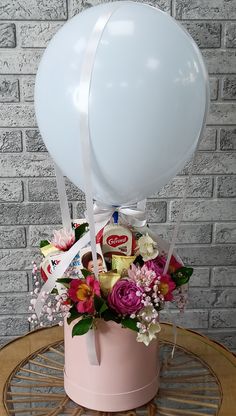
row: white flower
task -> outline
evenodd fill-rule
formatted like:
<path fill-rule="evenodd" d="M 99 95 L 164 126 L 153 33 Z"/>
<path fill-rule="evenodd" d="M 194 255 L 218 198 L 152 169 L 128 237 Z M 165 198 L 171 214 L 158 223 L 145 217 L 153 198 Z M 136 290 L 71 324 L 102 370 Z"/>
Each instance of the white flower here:
<path fill-rule="evenodd" d="M 136 338 L 138 342 L 143 342 L 147 347 L 151 341 L 156 338 L 156 335 L 161 329 L 159 322 L 159 315 L 158 313 L 152 305 L 150 305 L 140 310 L 137 316 L 139 320 L 137 326 L 139 329 L 139 331 Z"/>
<path fill-rule="evenodd" d="M 153 339 L 156 339 L 156 334 L 160 332 L 161 328 L 158 322 L 155 323 L 151 323 L 148 327 L 145 333 L 138 333 L 137 336 L 136 340 L 139 342 L 143 342 L 147 347 Z"/>
<path fill-rule="evenodd" d="M 146 233 L 146 234 L 139 238 L 138 242 L 139 252 L 141 256 L 142 256 L 144 261 L 147 261 L 153 259 L 157 257 L 159 253 L 156 242 Z"/>

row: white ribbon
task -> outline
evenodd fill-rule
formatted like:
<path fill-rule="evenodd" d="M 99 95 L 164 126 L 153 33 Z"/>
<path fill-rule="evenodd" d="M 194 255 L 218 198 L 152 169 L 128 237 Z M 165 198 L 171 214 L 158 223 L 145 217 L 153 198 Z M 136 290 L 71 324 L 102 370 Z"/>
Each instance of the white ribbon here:
<path fill-rule="evenodd" d="M 110 18 L 116 9 L 110 10 L 99 17 L 92 31 L 87 43 L 81 69 L 81 74 L 79 88 L 78 102 L 77 104 L 79 112 L 79 130 L 81 146 L 81 160 L 83 168 L 83 175 L 87 214 L 90 236 L 92 256 L 94 267 L 94 273 L 96 278 L 98 278 L 98 267 L 96 249 L 96 240 L 95 225 L 93 215 L 92 175 L 91 152 L 91 144 L 89 120 L 89 105 L 91 81 L 96 53 L 104 30 Z"/>
<path fill-rule="evenodd" d="M 115 212 L 118 212 L 120 217 L 124 223 L 130 225 L 134 227 L 144 227 L 146 224 L 146 218 L 145 211 L 138 209 L 135 205 L 115 207 L 104 204 L 95 201 L 93 208 L 93 216 L 96 224 L 107 219 L 107 223 Z M 87 212 L 86 215 L 87 217 Z"/>
<path fill-rule="evenodd" d="M 98 365 L 100 364 L 99 360 L 99 356 L 97 348 L 97 342 L 96 333 L 96 329 L 90 329 L 86 334 L 86 343 L 88 356 L 89 362 L 92 365 Z"/>
<path fill-rule="evenodd" d="M 64 229 L 70 232 L 72 228 L 69 207 L 67 199 L 66 194 L 65 182 L 64 177 L 60 169 L 54 161 L 54 166 L 56 177 L 58 192 L 60 205 L 62 220 L 62 224 Z"/>

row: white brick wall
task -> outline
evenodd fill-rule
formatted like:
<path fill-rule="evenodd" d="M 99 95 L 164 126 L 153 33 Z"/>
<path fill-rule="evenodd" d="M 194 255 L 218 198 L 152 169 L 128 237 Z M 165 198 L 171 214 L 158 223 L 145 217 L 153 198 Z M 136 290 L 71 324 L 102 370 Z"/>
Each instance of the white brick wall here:
<path fill-rule="evenodd" d="M 53 35 L 67 19 L 87 7 L 98 4 L 100 0 L 0 0 L 0 7 L 0 344 L 28 331 L 27 314 L 28 291 L 31 285 L 30 269 L 32 260 L 39 257 L 37 246 L 39 240 L 47 237 L 61 223 L 58 201 L 58 197 L 52 162 L 47 152 L 37 129 L 33 104 L 34 82 L 38 64 L 44 49 Z M 210 75 L 211 105 L 206 128 L 194 168 L 194 174 L 189 188 L 183 221 L 178 236 L 178 251 L 186 262 L 195 266 L 196 270 L 190 285 L 190 295 L 188 309 L 178 322 L 182 325 L 197 329 L 236 350 L 236 158 L 236 0 L 148 0 L 150 4 L 160 6 L 182 22 L 202 50 Z M 160 191 L 148 200 L 148 218 L 153 228 L 166 238 L 170 238 L 180 199 L 183 195 L 187 169 L 185 169 Z M 72 216 L 81 216 L 84 209 L 84 194 L 67 180 L 67 188 Z"/>

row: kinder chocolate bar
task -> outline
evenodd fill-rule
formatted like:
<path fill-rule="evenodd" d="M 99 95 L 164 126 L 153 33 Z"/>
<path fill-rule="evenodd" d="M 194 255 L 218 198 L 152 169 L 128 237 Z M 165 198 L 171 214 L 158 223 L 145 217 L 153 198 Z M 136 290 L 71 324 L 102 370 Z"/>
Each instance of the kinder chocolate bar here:
<path fill-rule="evenodd" d="M 84 248 L 79 252 L 77 256 L 78 256 L 77 261 L 81 262 L 80 263 L 80 267 L 81 269 L 85 269 L 91 272 L 92 274 L 94 271 L 94 266 L 92 256 L 91 246 L 89 244 L 88 246 Z M 99 273 L 101 273 L 107 271 L 106 265 L 104 259 L 101 248 L 100 244 L 96 244 L 97 260 Z"/>
<path fill-rule="evenodd" d="M 66 272 L 67 276 L 75 278 L 83 277 L 81 270 L 86 269 L 92 273 L 94 272 L 94 267 L 93 263 L 92 256 L 91 246 L 88 245 L 79 251 L 75 257 L 70 264 Z M 64 254 L 60 251 L 58 254 L 52 255 L 47 256 L 44 260 L 41 265 L 41 273 L 42 279 L 46 281 L 51 275 L 53 271 L 60 262 Z M 98 266 L 99 272 L 103 272 L 106 271 L 106 266 L 102 252 L 99 243 L 96 246 Z"/>

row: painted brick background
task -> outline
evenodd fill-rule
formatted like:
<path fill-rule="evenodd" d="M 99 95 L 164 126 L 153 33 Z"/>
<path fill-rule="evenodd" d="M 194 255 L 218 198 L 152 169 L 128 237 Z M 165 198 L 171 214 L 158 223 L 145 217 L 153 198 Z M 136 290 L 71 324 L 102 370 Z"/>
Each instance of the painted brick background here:
<path fill-rule="evenodd" d="M 31 283 L 30 271 L 32 259 L 39 258 L 37 247 L 39 240 L 48 237 L 55 226 L 60 226 L 60 215 L 53 166 L 37 129 L 33 104 L 34 81 L 37 67 L 44 50 L 51 38 L 67 19 L 86 8 L 99 3 L 99 0 L 0 0 L 0 344 L 30 330 L 27 320 L 27 305 Z M 148 0 L 150 4 L 161 7 L 180 21 L 193 37 L 201 49 L 210 75 L 211 105 L 206 128 L 194 168 L 194 172 L 189 189 L 183 220 L 178 236 L 178 252 L 187 263 L 197 267 L 190 284 L 190 295 L 188 307 L 185 314 L 178 317 L 179 324 L 205 333 L 236 351 L 236 135 L 236 0 Z M 148 202 L 148 218 L 154 229 L 166 238 L 170 239 L 186 180 L 186 168 Z M 67 181 L 71 212 L 74 217 L 82 214 L 84 207 L 84 196 L 75 186 Z"/>

